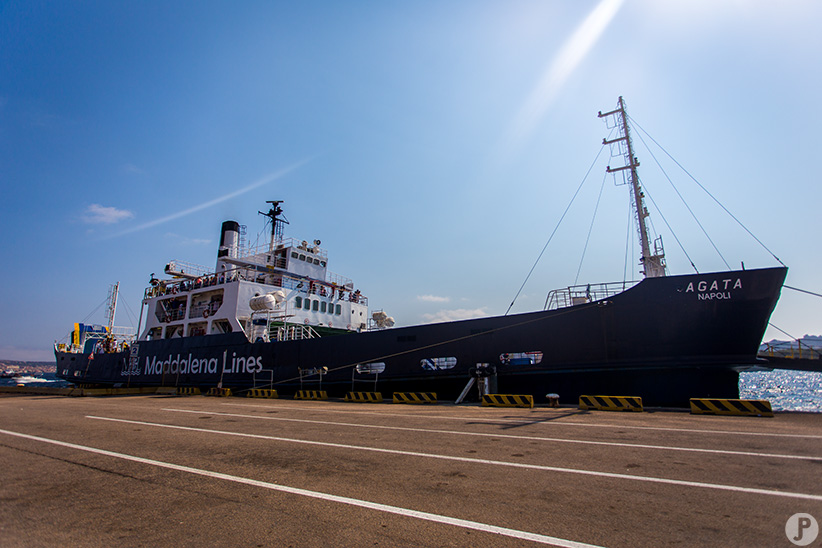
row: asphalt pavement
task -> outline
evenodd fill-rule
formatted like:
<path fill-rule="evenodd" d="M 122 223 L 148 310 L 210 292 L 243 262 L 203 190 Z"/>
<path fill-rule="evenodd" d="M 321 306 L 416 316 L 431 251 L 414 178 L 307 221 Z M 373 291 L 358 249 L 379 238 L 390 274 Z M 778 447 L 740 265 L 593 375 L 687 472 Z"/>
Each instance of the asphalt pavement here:
<path fill-rule="evenodd" d="M 822 414 L 778 413 L 772 418 L 691 415 L 685 411 L 620 412 L 582 411 L 575 408 L 484 408 L 473 405 L 430 404 L 416 405 L 149 395 L 106 397 L 77 397 L 0 394 L 0 547 L 60 546 L 437 547 L 593 546 L 622 547 L 698 546 L 792 546 L 785 527 L 794 514 L 809 514 L 822 523 Z"/>

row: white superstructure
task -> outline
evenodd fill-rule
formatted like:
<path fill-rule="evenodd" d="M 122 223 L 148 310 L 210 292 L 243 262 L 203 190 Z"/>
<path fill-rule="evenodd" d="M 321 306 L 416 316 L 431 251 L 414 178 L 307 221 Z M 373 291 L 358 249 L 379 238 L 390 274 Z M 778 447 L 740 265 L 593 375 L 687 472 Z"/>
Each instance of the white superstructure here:
<path fill-rule="evenodd" d="M 147 307 L 145 324 L 139 340 L 195 336 L 243 331 L 250 342 L 314 337 L 331 330 L 360 331 L 369 327 L 367 298 L 354 288 L 353 281 L 328 271 L 327 252 L 320 247 L 319 239 L 311 242 L 282 237 L 282 225 L 286 223 L 278 202 L 268 202 L 273 205 L 270 211 L 262 214 L 270 218 L 272 225 L 271 242 L 259 248 L 246 250 L 241 245 L 241 226 L 232 220 L 223 223 L 216 268 L 212 271 L 200 266 L 174 261 L 167 264 L 164 271 L 173 278 L 166 280 L 153 278 L 144 295 L 143 305 Z M 386 327 L 384 320 L 378 327 Z"/>

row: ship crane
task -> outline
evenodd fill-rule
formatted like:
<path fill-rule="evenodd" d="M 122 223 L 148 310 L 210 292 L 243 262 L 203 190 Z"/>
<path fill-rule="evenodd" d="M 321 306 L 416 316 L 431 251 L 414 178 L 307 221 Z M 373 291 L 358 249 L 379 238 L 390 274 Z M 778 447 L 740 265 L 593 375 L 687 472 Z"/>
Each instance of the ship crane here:
<path fill-rule="evenodd" d="M 603 144 L 611 145 L 615 144 L 624 157 L 626 165 L 614 168 L 609 165 L 606 171 L 610 173 L 622 172 L 627 175 L 626 182 L 632 186 L 632 199 L 635 210 L 642 255 L 641 260 L 645 277 L 661 277 L 666 276 L 666 269 L 664 251 L 661 236 L 654 241 L 654 252 L 650 248 L 650 238 L 646 221 L 649 214 L 644 202 L 644 197 L 636 168 L 640 165 L 634 154 L 627 121 L 628 117 L 623 99 L 620 95 L 617 109 L 605 113 L 599 112 L 598 117 L 602 118 L 613 117 L 614 122 L 620 133 L 618 137 L 611 140 L 603 139 Z"/>

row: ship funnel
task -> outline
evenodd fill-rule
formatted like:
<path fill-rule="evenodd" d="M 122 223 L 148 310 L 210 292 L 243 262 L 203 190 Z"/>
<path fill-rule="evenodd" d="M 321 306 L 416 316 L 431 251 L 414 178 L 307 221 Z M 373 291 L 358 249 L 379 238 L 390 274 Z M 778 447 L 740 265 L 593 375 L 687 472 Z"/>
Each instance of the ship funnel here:
<path fill-rule="evenodd" d="M 224 273 L 226 269 L 231 268 L 231 265 L 225 262 L 222 258 L 236 258 L 238 253 L 240 234 L 240 225 L 235 221 L 225 221 L 222 225 L 220 241 L 217 257 L 216 271 L 218 275 Z"/>

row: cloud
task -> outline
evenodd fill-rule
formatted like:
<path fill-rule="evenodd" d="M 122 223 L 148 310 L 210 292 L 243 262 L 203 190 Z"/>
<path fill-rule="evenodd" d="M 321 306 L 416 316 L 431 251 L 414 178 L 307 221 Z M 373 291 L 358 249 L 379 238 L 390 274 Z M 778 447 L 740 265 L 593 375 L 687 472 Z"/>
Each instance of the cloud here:
<path fill-rule="evenodd" d="M 191 246 L 210 245 L 214 243 L 211 239 L 197 238 L 193 238 L 187 237 L 172 232 L 168 232 L 163 236 L 167 239 L 176 241 L 178 245 Z"/>
<path fill-rule="evenodd" d="M 504 152 L 508 154 L 528 138 L 540 121 L 569 77 L 590 51 L 621 7 L 624 0 L 601 0 L 563 45 L 561 49 L 548 65 L 543 73 L 541 78 L 515 117 L 505 136 Z"/>
<path fill-rule="evenodd" d="M 243 194 L 280 178 L 308 162 L 310 158 L 295 163 L 285 168 L 267 175 L 242 188 L 211 200 L 186 209 L 142 224 L 114 234 L 107 236 L 107 238 L 112 238 L 147 229 L 197 212 Z"/>
<path fill-rule="evenodd" d="M 131 174 L 142 175 L 146 173 L 143 169 L 136 165 L 132 163 L 127 163 L 122 166 L 123 172 Z"/>
<path fill-rule="evenodd" d="M 434 314 L 423 314 L 424 323 L 432 323 L 454 321 L 482 317 L 489 315 L 485 309 L 486 308 L 478 308 L 476 309 L 463 309 L 441 310 Z"/>
<path fill-rule="evenodd" d="M 134 217 L 133 213 L 127 210 L 121 210 L 114 207 L 106 207 L 99 204 L 90 204 L 87 208 L 82 217 L 83 222 L 90 224 L 113 224 L 126 219 Z"/>
<path fill-rule="evenodd" d="M 443 297 L 432 295 L 420 295 L 416 296 L 417 300 L 425 302 L 442 303 L 449 302 L 451 298 L 447 297 Z"/>

